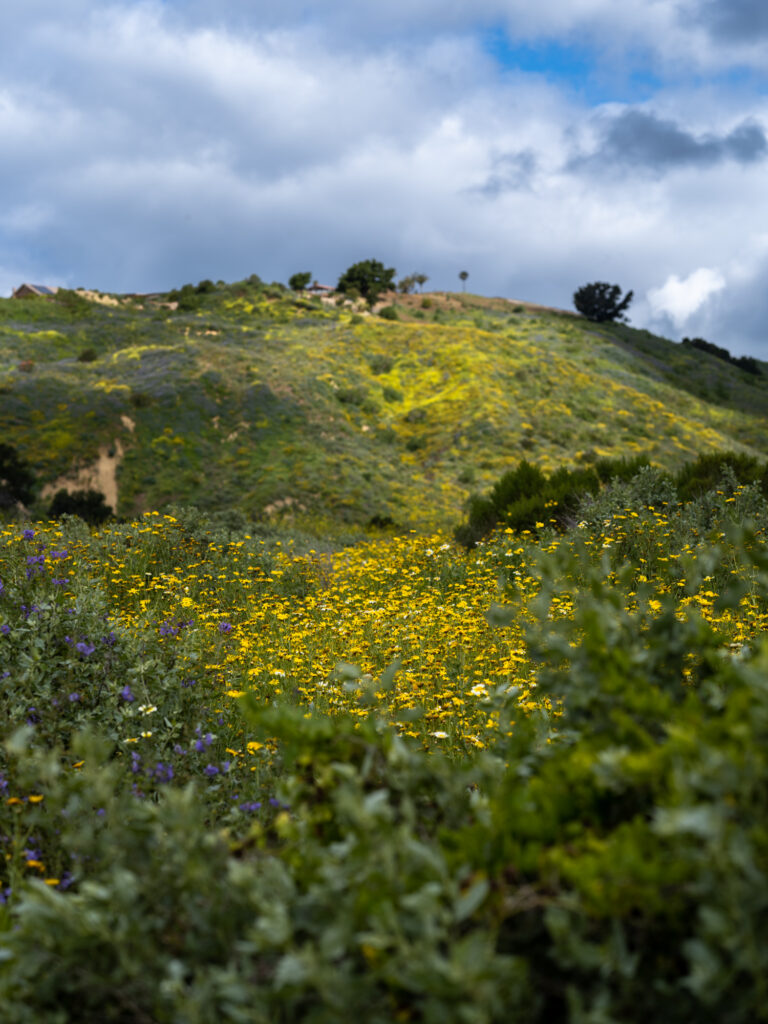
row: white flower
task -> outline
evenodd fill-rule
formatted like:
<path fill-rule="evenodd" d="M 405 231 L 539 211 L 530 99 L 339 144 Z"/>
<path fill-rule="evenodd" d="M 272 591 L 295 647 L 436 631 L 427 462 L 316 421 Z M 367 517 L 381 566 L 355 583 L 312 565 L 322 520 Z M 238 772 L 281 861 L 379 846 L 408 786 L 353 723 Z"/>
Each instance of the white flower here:
<path fill-rule="evenodd" d="M 448 734 L 445 731 L 439 730 L 431 733 L 432 736 L 439 739 L 443 739 L 448 738 Z"/>

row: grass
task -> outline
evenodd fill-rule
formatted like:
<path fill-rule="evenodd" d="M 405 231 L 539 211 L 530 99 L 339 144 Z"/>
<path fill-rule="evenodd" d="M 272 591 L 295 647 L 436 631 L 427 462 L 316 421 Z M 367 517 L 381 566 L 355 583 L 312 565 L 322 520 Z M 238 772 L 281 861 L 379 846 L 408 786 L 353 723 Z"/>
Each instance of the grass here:
<path fill-rule="evenodd" d="M 308 303 L 278 289 L 242 282 L 196 298 L 200 308 L 184 312 L 133 299 L 116 308 L 92 304 L 72 309 L 52 301 L 0 301 L 0 429 L 48 485 L 120 441 L 126 452 L 118 471 L 119 515 L 129 517 L 179 501 L 209 509 L 235 504 L 252 521 L 273 506 L 363 525 L 372 519 L 392 520 L 402 528 L 433 529 L 455 523 L 469 492 L 487 486 L 523 456 L 550 471 L 565 462 L 575 465 L 606 455 L 648 452 L 657 464 L 672 469 L 697 452 L 728 448 L 762 452 L 766 426 L 765 382 L 703 354 L 619 325 L 595 326 L 575 317 L 470 295 L 434 296 L 434 308 L 421 309 L 422 296 L 402 297 L 398 323 L 358 316 L 343 308 Z M 90 349 L 97 357 L 88 363 L 76 358 Z"/>

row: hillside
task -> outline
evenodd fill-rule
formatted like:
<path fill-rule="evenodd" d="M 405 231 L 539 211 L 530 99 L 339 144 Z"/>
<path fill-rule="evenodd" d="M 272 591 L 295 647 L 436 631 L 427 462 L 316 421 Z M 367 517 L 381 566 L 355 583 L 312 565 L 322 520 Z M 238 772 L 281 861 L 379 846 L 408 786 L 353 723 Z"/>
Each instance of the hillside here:
<path fill-rule="evenodd" d="M 123 517 L 172 503 L 193 503 L 205 509 L 240 508 L 250 520 L 288 512 L 363 524 L 376 517 L 417 528 L 455 522 L 470 491 L 482 490 L 523 456 L 546 470 L 603 456 L 644 452 L 669 469 L 698 452 L 730 447 L 762 455 L 768 435 L 768 365 L 757 378 L 712 356 L 621 325 L 596 325 L 570 314 L 508 301 L 467 295 L 397 296 L 399 322 L 300 297 L 255 279 L 184 296 L 179 309 L 166 296 L 90 298 L 66 292 L 56 300 L 0 300 L 0 434 L 36 469 L 44 498 L 67 479 L 70 487 L 98 484 Z"/>

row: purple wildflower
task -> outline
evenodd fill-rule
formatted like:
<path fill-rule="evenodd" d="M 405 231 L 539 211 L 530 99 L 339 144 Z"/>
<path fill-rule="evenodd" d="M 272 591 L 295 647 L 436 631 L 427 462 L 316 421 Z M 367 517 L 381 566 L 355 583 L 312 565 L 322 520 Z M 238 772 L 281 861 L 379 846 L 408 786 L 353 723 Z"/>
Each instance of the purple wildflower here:
<path fill-rule="evenodd" d="M 196 740 L 194 745 L 197 752 L 202 752 L 213 743 L 213 736 L 209 733 L 207 733 L 203 736 L 201 736 L 201 730 L 198 725 L 196 732 L 199 738 Z"/>
<path fill-rule="evenodd" d="M 134 750 L 131 755 L 132 761 L 130 769 L 133 774 L 137 774 L 141 769 L 141 756 Z"/>
<path fill-rule="evenodd" d="M 246 802 L 239 805 L 239 809 L 245 812 L 249 813 L 253 813 L 261 809 L 261 802 L 255 801 Z"/>
<path fill-rule="evenodd" d="M 85 658 L 91 654 L 95 651 L 95 646 L 88 643 L 88 642 L 84 640 L 79 642 L 75 646 L 77 651 L 81 653 Z"/>
<path fill-rule="evenodd" d="M 68 695 L 69 702 L 76 703 L 80 701 L 80 696 L 77 692 L 73 692 Z"/>
<path fill-rule="evenodd" d="M 178 743 L 174 745 L 174 751 L 177 755 L 181 756 L 185 755 L 186 751 L 185 752 L 184 748 Z"/>
<path fill-rule="evenodd" d="M 165 765 L 161 762 L 158 762 L 152 773 L 153 777 L 160 783 L 167 783 L 171 781 L 175 775 L 171 765 Z"/>
<path fill-rule="evenodd" d="M 232 632 L 233 627 L 229 622 L 225 621 L 221 621 L 218 626 L 219 632 L 223 634 L 228 634 Z"/>
<path fill-rule="evenodd" d="M 65 550 L 58 551 L 54 550 L 50 550 L 50 557 L 53 559 L 63 559 L 68 557 L 68 552 Z"/>
<path fill-rule="evenodd" d="M 5 635 L 9 635 L 11 631 L 10 625 L 6 623 L 0 626 L 0 632 Z"/>
<path fill-rule="evenodd" d="M 134 701 L 135 698 L 128 684 L 126 684 L 120 692 L 120 698 L 124 701 L 129 703 Z"/>
<path fill-rule="evenodd" d="M 209 777 L 213 777 L 219 774 L 219 770 L 216 766 L 209 763 L 204 770 L 204 774 Z"/>
<path fill-rule="evenodd" d="M 35 531 L 31 529 L 26 529 L 28 530 L 24 530 L 22 535 L 24 539 L 29 540 L 33 539 L 35 535 Z"/>

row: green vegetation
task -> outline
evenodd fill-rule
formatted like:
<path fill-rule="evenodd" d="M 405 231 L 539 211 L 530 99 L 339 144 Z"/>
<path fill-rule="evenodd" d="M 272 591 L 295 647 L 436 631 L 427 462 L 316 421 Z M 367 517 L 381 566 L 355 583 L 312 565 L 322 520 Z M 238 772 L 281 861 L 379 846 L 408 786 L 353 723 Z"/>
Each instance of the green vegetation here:
<path fill-rule="evenodd" d="M 0 997 L 6 1018 L 19 1024 L 196 1021 L 200 1024 L 333 1024 L 354 1014 L 370 1022 L 586 1022 L 746 1024 L 766 1018 L 768 807 L 768 644 L 768 507 L 759 482 L 737 485 L 729 462 L 719 483 L 688 503 L 650 506 L 653 468 L 619 474 L 595 495 L 593 514 L 561 535 L 544 527 L 538 537 L 503 526 L 469 554 L 442 537 L 386 537 L 353 546 L 267 531 L 261 535 L 186 509 L 90 531 L 77 519 L 0 529 L 0 641 L 4 694 L 0 757 Z M 710 470 L 702 463 L 688 474 L 702 481 Z"/>
<path fill-rule="evenodd" d="M 20 457 L 15 448 L 5 443 L 0 443 L 0 510 L 12 509 L 19 502 L 26 505 L 31 505 L 34 498 L 35 477 L 31 468 Z"/>
<path fill-rule="evenodd" d="M 605 322 L 617 320 L 625 320 L 624 312 L 629 307 L 634 293 L 630 291 L 621 299 L 621 289 L 619 285 L 612 285 L 605 282 L 596 282 L 579 287 L 573 296 L 574 307 L 588 319 L 597 322 Z"/>
<path fill-rule="evenodd" d="M 382 263 L 376 260 L 370 259 L 355 264 L 348 268 L 339 279 L 337 286 L 339 292 L 362 296 L 371 306 L 375 303 L 381 293 L 391 290 L 394 286 L 395 268 L 386 269 Z"/>
<path fill-rule="evenodd" d="M 298 272 L 292 275 L 289 279 L 289 287 L 295 291 L 301 291 L 308 287 L 312 279 L 312 275 L 310 271 L 305 272 Z"/>
<path fill-rule="evenodd" d="M 684 337 L 681 344 L 699 349 L 740 368 L 746 372 L 755 375 L 760 375 L 761 371 L 757 359 L 747 356 L 733 357 L 728 350 L 700 338 L 690 338 Z"/>
<path fill-rule="evenodd" d="M 79 516 L 83 521 L 92 525 L 99 525 L 107 520 L 113 513 L 106 503 L 104 494 L 94 489 L 76 490 L 72 492 L 61 489 L 55 493 L 49 508 L 48 513 L 51 519 L 58 519 L 65 515 Z"/>
<path fill-rule="evenodd" d="M 757 485 L 764 496 L 768 498 L 768 464 L 750 456 L 734 452 L 719 452 L 701 456 L 696 460 L 685 464 L 675 476 L 651 469 L 648 459 L 641 456 L 631 459 L 600 459 L 592 467 L 576 470 L 561 468 L 548 477 L 537 467 L 523 460 L 518 467 L 505 473 L 486 496 L 474 494 L 469 498 L 467 521 L 456 528 L 454 535 L 459 542 L 470 548 L 486 537 L 500 524 L 517 531 L 538 531 L 545 528 L 566 529 L 592 513 L 595 506 L 605 512 L 606 496 L 596 497 L 603 486 L 608 492 L 607 499 L 610 506 L 618 500 L 629 505 L 664 506 L 699 498 L 707 491 L 722 486 L 729 495 L 740 485 Z"/>
<path fill-rule="evenodd" d="M 618 324 L 594 324 L 577 317 L 463 293 L 404 296 L 397 303 L 398 322 L 366 316 L 304 297 L 253 276 L 242 282 L 190 285 L 168 295 L 113 297 L 75 307 L 56 301 L 0 300 L 0 435 L 35 472 L 40 516 L 65 477 L 76 488 L 78 471 L 106 458 L 115 460 L 118 516 L 127 517 L 175 503 L 237 508 L 251 523 L 272 516 L 363 525 L 376 517 L 415 529 L 455 525 L 471 490 L 483 491 L 524 458 L 549 477 L 560 468 L 585 469 L 600 459 L 647 455 L 653 464 L 672 472 L 699 453 L 731 449 L 762 458 L 768 421 L 768 376 L 755 376 L 709 354 Z M 183 294 L 194 308 L 173 307 Z"/>

